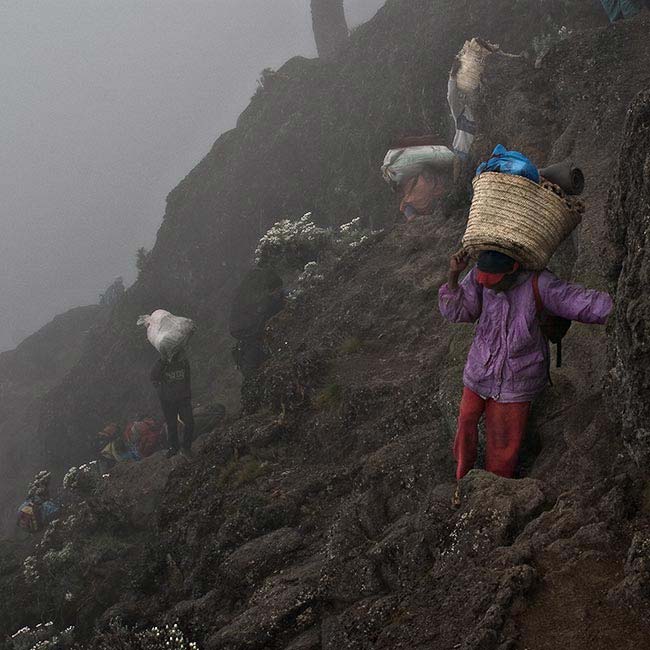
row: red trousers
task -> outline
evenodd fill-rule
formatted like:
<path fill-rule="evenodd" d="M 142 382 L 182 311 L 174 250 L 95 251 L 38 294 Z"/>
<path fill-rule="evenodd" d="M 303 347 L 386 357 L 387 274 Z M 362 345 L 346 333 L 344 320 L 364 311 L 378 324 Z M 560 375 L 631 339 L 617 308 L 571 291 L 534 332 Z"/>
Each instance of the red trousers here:
<path fill-rule="evenodd" d="M 502 403 L 489 399 L 485 400 L 469 389 L 465 387 L 462 398 L 454 447 L 454 456 L 457 462 L 456 478 L 459 480 L 473 468 L 477 457 L 478 423 L 485 412 L 486 424 L 486 437 L 485 470 L 507 478 L 513 477 L 530 409 L 531 402 L 515 403 Z"/>

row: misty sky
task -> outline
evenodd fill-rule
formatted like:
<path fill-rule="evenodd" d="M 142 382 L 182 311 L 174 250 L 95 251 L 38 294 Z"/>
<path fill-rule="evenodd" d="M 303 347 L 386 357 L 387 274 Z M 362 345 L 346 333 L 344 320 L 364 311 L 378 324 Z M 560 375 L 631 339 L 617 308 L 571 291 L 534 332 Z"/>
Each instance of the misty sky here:
<path fill-rule="evenodd" d="M 277 67 L 293 55 L 315 56 L 308 0 L 0 0 L 0 227 L 0 351 L 12 346 L 66 308 L 96 302 L 98 294 L 119 274 L 133 281 L 135 252 L 140 245 L 151 246 L 163 215 L 165 196 L 207 152 L 219 134 L 232 127 L 254 91 L 259 72 L 266 67 Z M 351 27 L 371 17 L 383 2 L 379 0 L 345 0 Z"/>

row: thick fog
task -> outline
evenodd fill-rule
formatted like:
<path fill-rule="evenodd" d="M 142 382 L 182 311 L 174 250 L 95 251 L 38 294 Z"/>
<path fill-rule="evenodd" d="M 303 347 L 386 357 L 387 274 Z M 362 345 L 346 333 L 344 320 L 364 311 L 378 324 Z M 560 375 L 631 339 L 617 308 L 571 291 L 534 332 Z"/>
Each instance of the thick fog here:
<path fill-rule="evenodd" d="M 11 347 L 68 307 L 96 302 L 99 293 L 119 274 L 132 281 L 135 274 L 135 253 L 139 246 L 151 247 L 163 214 L 165 196 L 203 156 L 220 133 L 232 127 L 254 91 L 259 72 L 266 67 L 277 67 L 293 55 L 315 56 L 308 0 L 0 0 L 0 175 L 2 236 L 0 240 L 0 351 Z M 345 0 L 351 27 L 370 18 L 383 0 Z"/>

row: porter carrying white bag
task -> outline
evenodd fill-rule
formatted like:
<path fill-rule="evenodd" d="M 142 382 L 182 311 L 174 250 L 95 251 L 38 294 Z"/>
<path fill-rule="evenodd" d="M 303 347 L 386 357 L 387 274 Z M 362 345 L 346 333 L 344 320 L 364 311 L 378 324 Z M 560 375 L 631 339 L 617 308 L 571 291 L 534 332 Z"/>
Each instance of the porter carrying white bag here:
<path fill-rule="evenodd" d="M 157 350 L 163 358 L 168 359 L 185 346 L 196 328 L 192 319 L 176 316 L 165 310 L 156 310 L 150 315 L 140 316 L 136 324 L 146 326 L 148 340 Z"/>
<path fill-rule="evenodd" d="M 434 145 L 423 145 L 389 150 L 386 155 L 381 169 L 384 178 L 387 182 L 400 184 L 406 179 L 414 177 L 421 173 L 426 166 L 438 171 L 450 170 L 453 166 L 455 155 L 446 146 Z"/>

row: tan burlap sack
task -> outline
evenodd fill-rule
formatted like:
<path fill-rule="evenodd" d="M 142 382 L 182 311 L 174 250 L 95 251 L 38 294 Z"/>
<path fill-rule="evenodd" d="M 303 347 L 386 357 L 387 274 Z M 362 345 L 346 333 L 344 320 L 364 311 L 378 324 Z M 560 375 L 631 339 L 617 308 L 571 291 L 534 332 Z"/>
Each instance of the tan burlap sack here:
<path fill-rule="evenodd" d="M 561 243 L 580 223 L 584 209 L 580 201 L 565 196 L 558 187 L 543 179 L 540 185 L 520 176 L 489 172 L 485 172 L 473 180 L 474 193 L 466 231 L 463 240 L 463 245 L 474 258 L 483 250 L 495 250 L 510 256 L 528 270 L 541 270 L 546 267 L 551 257 Z"/>
<path fill-rule="evenodd" d="M 498 50 L 498 45 L 489 44 L 490 48 L 486 47 L 478 40 L 475 38 L 470 41 L 466 41 L 462 49 L 457 56 L 459 67 L 456 77 L 458 89 L 462 92 L 469 95 L 478 89 L 481 79 L 487 58 L 496 50 Z"/>

